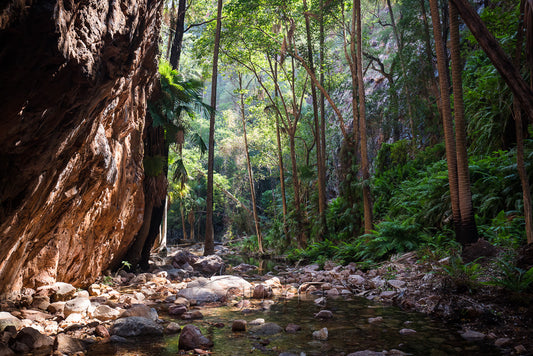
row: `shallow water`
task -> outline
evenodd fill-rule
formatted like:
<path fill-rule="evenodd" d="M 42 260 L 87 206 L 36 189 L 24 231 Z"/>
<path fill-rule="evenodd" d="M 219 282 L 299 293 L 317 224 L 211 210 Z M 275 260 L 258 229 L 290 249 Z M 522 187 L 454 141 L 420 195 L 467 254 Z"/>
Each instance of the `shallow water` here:
<path fill-rule="evenodd" d="M 447 327 L 420 314 L 411 312 L 405 312 L 395 307 L 378 305 L 361 298 L 350 300 L 342 299 L 328 299 L 327 305 L 323 308 L 313 302 L 314 296 L 303 299 L 280 300 L 267 311 L 256 311 L 247 315 L 234 308 L 225 307 L 215 308 L 203 308 L 204 320 L 193 322 L 202 329 L 203 333 L 214 341 L 213 354 L 226 356 L 254 354 L 277 355 L 282 352 L 292 352 L 299 355 L 302 351 L 307 355 L 341 355 L 362 350 L 379 351 L 397 349 L 415 355 L 500 355 L 498 349 L 483 343 L 469 342 L 462 339 L 455 328 Z M 128 345 L 95 345 L 88 355 L 177 355 L 179 335 L 170 337 L 135 339 L 135 343 Z M 239 333 L 231 332 L 231 322 L 236 319 L 244 319 L 249 322 L 258 318 L 279 324 L 283 329 L 289 323 L 299 324 L 303 328 L 295 334 L 283 333 L 270 336 L 259 336 L 250 331 Z M 312 340 L 312 332 L 327 326 L 329 336 L 327 341 Z M 324 308 L 333 311 L 334 318 L 330 320 L 315 319 L 314 314 Z M 402 335 L 398 332 L 404 328 L 416 330 L 416 335 Z M 368 318 L 382 316 L 384 321 L 369 325 Z M 223 327 L 216 326 L 217 323 L 224 323 Z M 183 321 L 176 320 L 179 324 L 184 325 Z"/>

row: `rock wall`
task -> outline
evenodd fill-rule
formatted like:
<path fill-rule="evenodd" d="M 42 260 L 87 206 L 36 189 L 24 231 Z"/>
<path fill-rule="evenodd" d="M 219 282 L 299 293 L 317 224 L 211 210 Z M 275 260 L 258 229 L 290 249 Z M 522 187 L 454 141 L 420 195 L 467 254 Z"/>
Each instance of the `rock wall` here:
<path fill-rule="evenodd" d="M 143 154 L 142 136 L 147 99 L 157 78 L 156 59 L 162 0 L 41 0 L 12 0 L 0 3 L 0 295 L 27 287 L 35 287 L 58 280 L 81 286 L 87 285 L 112 263 L 120 260 L 141 225 L 144 207 L 142 158 Z"/>

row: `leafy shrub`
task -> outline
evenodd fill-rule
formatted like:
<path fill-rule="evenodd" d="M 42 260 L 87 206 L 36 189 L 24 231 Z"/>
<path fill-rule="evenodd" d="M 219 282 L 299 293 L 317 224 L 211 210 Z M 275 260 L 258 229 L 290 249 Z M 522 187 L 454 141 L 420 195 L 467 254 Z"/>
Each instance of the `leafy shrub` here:
<path fill-rule="evenodd" d="M 526 270 L 517 267 L 504 259 L 499 259 L 498 262 L 500 276 L 494 278 L 485 284 L 500 287 L 510 292 L 519 293 L 524 292 L 531 289 L 533 285 L 533 267 L 526 271 Z"/>
<path fill-rule="evenodd" d="M 449 284 L 455 287 L 455 289 L 458 293 L 471 292 L 477 288 L 479 284 L 477 281 L 481 274 L 481 265 L 475 261 L 464 264 L 461 258 L 457 256 L 452 256 L 449 261 L 449 265 L 442 265 L 443 274 L 447 275 Z"/>

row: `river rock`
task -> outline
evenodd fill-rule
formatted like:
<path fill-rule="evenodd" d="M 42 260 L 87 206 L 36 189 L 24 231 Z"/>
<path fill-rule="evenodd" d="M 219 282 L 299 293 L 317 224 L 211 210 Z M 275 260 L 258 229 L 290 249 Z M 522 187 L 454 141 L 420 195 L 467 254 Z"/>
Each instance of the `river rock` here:
<path fill-rule="evenodd" d="M 52 315 L 40 311 L 28 309 L 23 309 L 25 310 L 21 310 L 21 318 L 23 319 L 27 319 L 33 321 L 42 321 L 53 318 L 52 317 Z"/>
<path fill-rule="evenodd" d="M 221 274 L 225 272 L 225 264 L 220 256 L 216 255 L 210 255 L 208 256 L 203 256 L 197 259 L 195 263 L 191 264 L 194 270 L 199 272 L 204 275 L 209 276 L 216 274 Z"/>
<path fill-rule="evenodd" d="M 386 356 L 386 353 L 382 352 L 378 352 L 367 350 L 363 350 L 365 351 L 359 351 L 352 353 L 351 353 L 346 356 Z"/>
<path fill-rule="evenodd" d="M 406 282 L 400 280 L 396 280 L 392 279 L 394 280 L 388 280 L 387 283 L 391 286 L 397 289 L 401 289 L 405 287 L 406 283 Z"/>
<path fill-rule="evenodd" d="M 499 338 L 495 340 L 494 345 L 498 347 L 503 347 L 507 345 L 511 342 L 511 339 L 509 338 Z"/>
<path fill-rule="evenodd" d="M 59 313 L 63 313 L 66 302 L 54 302 L 49 305 L 47 309 L 50 313 L 55 314 Z"/>
<path fill-rule="evenodd" d="M 187 307 L 186 306 L 177 304 L 172 304 L 174 305 L 170 305 L 168 311 L 169 315 L 178 316 L 182 315 L 183 314 L 187 311 Z"/>
<path fill-rule="evenodd" d="M 130 308 L 125 310 L 120 314 L 119 318 L 136 317 L 141 317 L 149 319 L 153 321 L 155 321 L 158 319 L 158 315 L 156 310 L 147 306 L 143 304 L 135 304 L 130 307 Z"/>
<path fill-rule="evenodd" d="M 189 309 L 190 306 L 190 301 L 188 299 L 181 297 L 177 297 L 174 301 L 173 303 L 178 305 L 182 305 Z"/>
<path fill-rule="evenodd" d="M 0 342 L 0 356 L 10 356 L 15 355 L 15 352 L 5 344 Z"/>
<path fill-rule="evenodd" d="M 129 337 L 143 335 L 163 335 L 163 328 L 152 320 L 147 318 L 136 316 L 129 316 L 131 317 L 126 317 L 116 320 L 110 330 L 110 334 L 119 336 L 124 337 Z"/>
<path fill-rule="evenodd" d="M 15 344 L 19 343 L 27 346 L 30 350 L 53 346 L 54 340 L 50 337 L 41 333 L 36 329 L 31 327 L 26 327 L 21 329 L 15 338 Z M 20 345 L 14 351 L 20 352 L 24 352 L 25 348 Z"/>
<path fill-rule="evenodd" d="M 348 283 L 353 286 L 358 287 L 364 286 L 366 282 L 366 279 L 360 275 L 355 274 L 353 275 L 349 275 L 348 278 Z"/>
<path fill-rule="evenodd" d="M 117 310 L 108 306 L 109 305 L 99 305 L 90 314 L 92 318 L 99 319 L 97 320 L 103 321 L 114 320 L 118 318 L 121 313 Z"/>
<path fill-rule="evenodd" d="M 67 317 L 71 314 L 76 313 L 83 314 L 81 315 L 86 314 L 88 310 L 91 305 L 91 303 L 89 299 L 85 297 L 80 297 L 67 301 L 65 304 L 63 312 L 64 316 Z"/>
<path fill-rule="evenodd" d="M 265 324 L 265 319 L 261 318 L 256 318 L 258 319 L 255 319 L 249 322 L 248 324 L 254 326 L 261 325 Z"/>
<path fill-rule="evenodd" d="M 33 297 L 32 307 L 35 308 L 42 310 L 47 310 L 50 304 L 50 300 L 49 296 L 45 295 L 37 295 Z"/>
<path fill-rule="evenodd" d="M 73 354 L 77 352 L 82 352 L 86 349 L 88 345 L 82 340 L 70 337 L 63 333 L 58 334 L 54 343 L 54 349 L 55 349 L 63 354 Z"/>
<path fill-rule="evenodd" d="M 486 335 L 482 333 L 468 329 L 464 332 L 460 334 L 465 340 L 470 341 L 479 341 L 484 339 Z"/>
<path fill-rule="evenodd" d="M 301 330 L 301 326 L 296 324 L 290 323 L 286 326 L 285 331 L 288 333 L 295 333 L 300 330 Z"/>
<path fill-rule="evenodd" d="M 70 284 L 62 282 L 56 282 L 53 286 L 54 293 L 52 294 L 51 299 L 52 302 L 61 301 L 67 301 L 73 298 L 75 293 L 76 293 L 76 288 Z"/>
<path fill-rule="evenodd" d="M 2 331 L 8 326 L 13 326 L 17 329 L 18 329 L 22 326 L 20 319 L 19 319 L 8 312 L 0 312 L 0 331 Z"/>
<path fill-rule="evenodd" d="M 398 332 L 402 335 L 411 335 L 417 333 L 416 331 L 412 329 L 411 329 L 406 328 L 402 329 Z"/>
<path fill-rule="evenodd" d="M 252 285 L 242 278 L 235 276 L 225 275 L 223 276 L 216 276 L 209 278 L 200 278 L 187 284 L 187 288 L 179 291 L 178 297 L 183 297 L 189 300 L 193 299 L 199 302 L 212 302 L 219 301 L 227 297 L 229 291 L 231 290 L 240 295 L 244 294 L 249 296 Z"/>
<path fill-rule="evenodd" d="M 283 328 L 277 324 L 272 322 L 269 322 L 264 324 L 260 325 L 253 330 L 254 333 L 260 335 L 273 335 L 279 333 L 283 331 Z"/>
<path fill-rule="evenodd" d="M 379 317 L 372 318 L 368 318 L 368 322 L 371 324 L 373 324 L 378 323 L 383 321 L 383 317 L 379 316 Z"/>
<path fill-rule="evenodd" d="M 181 331 L 181 327 L 178 323 L 174 322 L 170 322 L 165 328 L 164 331 L 165 334 L 176 334 L 180 332 Z"/>
<path fill-rule="evenodd" d="M 272 294 L 272 293 L 269 287 L 265 285 L 261 284 L 259 284 L 254 287 L 254 288 L 252 297 L 258 299 L 262 299 L 270 297 Z"/>
<path fill-rule="evenodd" d="M 105 338 L 109 338 L 110 336 L 109 330 L 103 325 L 99 324 L 101 325 L 96 326 L 95 329 L 95 334 L 100 337 Z"/>
<path fill-rule="evenodd" d="M 324 341 L 328 339 L 328 329 L 326 328 L 322 328 L 322 329 L 315 331 L 312 334 L 313 338 L 315 339 Z"/>
<path fill-rule="evenodd" d="M 200 330 L 196 325 L 188 324 L 182 329 L 179 340 L 179 349 L 190 350 L 196 349 L 198 348 L 205 349 L 209 348 L 213 346 L 213 342 L 202 334 Z"/>
<path fill-rule="evenodd" d="M 328 319 L 333 318 L 333 314 L 331 311 L 327 310 L 322 310 L 320 311 L 314 315 L 315 318 Z"/>
<path fill-rule="evenodd" d="M 233 332 L 237 332 L 246 331 L 246 328 L 247 324 L 246 320 L 238 319 L 239 320 L 234 320 L 232 324 L 232 330 Z"/>

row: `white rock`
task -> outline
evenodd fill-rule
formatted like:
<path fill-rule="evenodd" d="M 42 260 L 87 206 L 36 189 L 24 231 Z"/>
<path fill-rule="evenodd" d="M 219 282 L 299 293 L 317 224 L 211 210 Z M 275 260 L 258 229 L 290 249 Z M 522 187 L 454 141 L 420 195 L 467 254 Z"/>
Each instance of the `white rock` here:
<path fill-rule="evenodd" d="M 314 339 L 321 340 L 327 340 L 328 338 L 328 330 L 327 328 L 323 328 L 321 329 L 313 332 L 312 335 Z"/>

